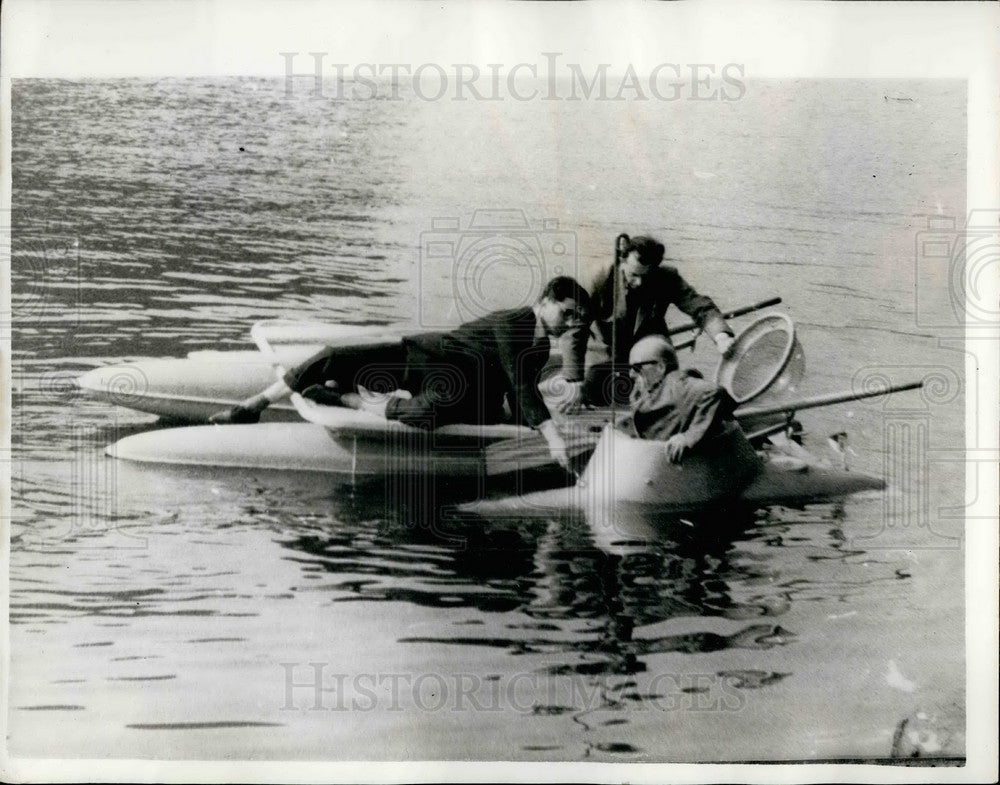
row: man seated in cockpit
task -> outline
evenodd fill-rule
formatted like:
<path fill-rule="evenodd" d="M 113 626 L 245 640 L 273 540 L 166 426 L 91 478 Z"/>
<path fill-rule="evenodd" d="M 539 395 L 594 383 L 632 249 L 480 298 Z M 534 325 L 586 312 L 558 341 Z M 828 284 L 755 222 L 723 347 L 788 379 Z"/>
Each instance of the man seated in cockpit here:
<path fill-rule="evenodd" d="M 618 428 L 633 437 L 664 441 L 668 457 L 672 463 L 681 463 L 688 454 L 716 437 L 726 436 L 746 441 L 733 417 L 736 405 L 731 396 L 723 389 L 701 377 L 695 370 L 680 370 L 676 353 L 669 339 L 660 335 L 650 335 L 636 342 L 629 352 L 629 372 L 633 382 L 630 415 L 618 424 Z"/>

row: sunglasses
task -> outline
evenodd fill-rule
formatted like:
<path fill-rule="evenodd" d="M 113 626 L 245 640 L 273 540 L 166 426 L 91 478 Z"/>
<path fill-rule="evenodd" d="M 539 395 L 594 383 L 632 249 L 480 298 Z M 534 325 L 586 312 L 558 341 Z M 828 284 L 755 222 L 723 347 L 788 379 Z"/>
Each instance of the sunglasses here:
<path fill-rule="evenodd" d="M 656 360 L 648 360 L 650 361 L 645 361 L 629 364 L 630 371 L 637 374 L 641 373 L 642 368 L 648 365 L 656 364 L 660 361 Z"/>

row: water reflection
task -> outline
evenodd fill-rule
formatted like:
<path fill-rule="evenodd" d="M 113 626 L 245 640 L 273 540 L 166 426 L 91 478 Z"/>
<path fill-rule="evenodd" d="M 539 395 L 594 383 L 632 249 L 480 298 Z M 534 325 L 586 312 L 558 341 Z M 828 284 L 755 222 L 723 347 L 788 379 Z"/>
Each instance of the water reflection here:
<path fill-rule="evenodd" d="M 313 589 L 330 593 L 332 602 L 400 601 L 447 611 L 432 631 L 399 635 L 397 643 L 415 648 L 433 645 L 456 663 L 491 659 L 483 653 L 490 650 L 516 658 L 511 665 L 533 685 L 521 704 L 531 706 L 531 716 L 557 723 L 565 716 L 584 732 L 585 756 L 600 753 L 632 755 L 644 752 L 633 737 L 607 737 L 688 703 L 744 705 L 743 691 L 766 689 L 791 675 L 790 670 L 724 668 L 704 673 L 703 660 L 688 657 L 732 650 L 744 650 L 754 662 L 766 661 L 759 653 L 796 643 L 796 633 L 773 621 L 791 607 L 788 597 L 766 592 L 746 597 L 745 586 L 773 578 L 769 565 L 748 557 L 747 550 L 760 542 L 760 523 L 774 536 L 767 517 L 746 513 L 723 528 L 717 521 L 649 521 L 654 528 L 686 535 L 657 539 L 618 553 L 599 548 L 584 517 L 487 520 L 450 519 L 438 509 L 432 526 L 400 509 L 393 516 L 385 514 L 385 495 L 377 485 L 333 496 L 339 530 L 313 525 L 284 533 L 277 541 L 313 580 Z M 511 676 L 497 674 L 499 690 Z"/>
<path fill-rule="evenodd" d="M 394 516 L 385 516 L 385 497 L 369 489 L 338 496 L 337 518 L 352 525 L 337 531 L 309 529 L 278 540 L 312 576 L 334 577 L 322 587 L 334 593 L 336 601 L 405 601 L 429 607 L 470 608 L 487 613 L 520 611 L 531 621 L 501 630 L 490 624 L 482 633 L 402 637 L 400 642 L 501 648 L 516 654 L 545 653 L 562 655 L 549 673 L 628 674 L 644 671 L 643 657 L 668 652 L 706 653 L 729 648 L 768 648 L 786 643 L 793 635 L 774 625 L 754 624 L 729 635 L 700 631 L 654 637 L 636 636 L 635 630 L 672 619 L 722 616 L 737 619 L 783 612 L 781 604 L 768 608 L 738 606 L 731 597 L 729 584 L 761 577 L 753 563 L 733 561 L 739 536 L 754 524 L 753 514 L 723 529 L 704 521 L 681 524 L 693 533 L 670 540 L 663 539 L 619 554 L 598 548 L 586 521 L 580 517 L 540 520 L 442 520 L 439 511 L 429 526 L 422 517 L 407 517 L 405 507 Z M 579 633 L 579 620 L 586 620 L 584 633 Z"/>

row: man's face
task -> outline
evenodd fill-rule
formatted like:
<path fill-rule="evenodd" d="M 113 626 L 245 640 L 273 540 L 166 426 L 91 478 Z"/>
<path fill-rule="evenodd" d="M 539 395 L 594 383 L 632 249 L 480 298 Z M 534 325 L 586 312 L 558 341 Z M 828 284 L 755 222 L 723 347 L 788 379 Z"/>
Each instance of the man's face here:
<path fill-rule="evenodd" d="M 624 282 L 627 289 L 631 290 L 638 289 L 642 284 L 645 278 L 653 268 L 642 264 L 640 264 L 638 252 L 632 250 L 621 264 Z"/>
<path fill-rule="evenodd" d="M 635 388 L 641 395 L 646 393 L 660 383 L 667 373 L 666 365 L 660 360 L 638 358 L 635 362 L 630 362 L 629 374 Z"/>
<path fill-rule="evenodd" d="M 548 335 L 560 336 L 569 329 L 575 328 L 584 324 L 586 315 L 575 299 L 570 297 L 560 301 L 545 298 L 540 302 L 539 316 Z"/>

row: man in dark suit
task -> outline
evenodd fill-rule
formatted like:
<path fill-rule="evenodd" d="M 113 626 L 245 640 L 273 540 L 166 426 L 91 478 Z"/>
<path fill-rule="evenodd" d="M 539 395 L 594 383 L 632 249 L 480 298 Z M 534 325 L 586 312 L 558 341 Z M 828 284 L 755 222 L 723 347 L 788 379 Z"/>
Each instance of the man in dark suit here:
<path fill-rule="evenodd" d="M 504 399 L 508 401 L 515 421 L 536 428 L 551 417 L 538 387 L 541 370 L 549 360 L 553 342 L 569 329 L 576 329 L 585 324 L 589 314 L 589 298 L 586 290 L 570 277 L 558 277 L 549 281 L 535 305 L 495 312 L 447 332 L 418 335 L 405 340 L 406 360 L 405 377 L 401 386 L 410 396 L 388 395 L 383 401 L 341 397 L 346 405 L 362 408 L 419 427 L 431 427 L 455 422 L 482 423 L 496 422 L 501 419 Z"/>
<path fill-rule="evenodd" d="M 626 402 L 631 385 L 626 374 L 629 351 L 638 340 L 649 335 L 661 335 L 669 339 L 665 315 L 671 304 L 692 318 L 699 327 L 713 339 L 719 352 L 724 354 L 733 343 L 733 332 L 712 300 L 696 291 L 674 267 L 662 264 L 665 247 L 653 238 L 641 236 L 630 239 L 625 234 L 620 239 L 616 262 L 596 276 L 590 289 L 593 321 L 590 332 L 578 329 L 572 337 L 572 353 L 576 363 L 575 370 L 563 370 L 570 379 L 581 379 L 588 338 L 592 338 L 599 355 L 605 358 L 587 370 L 586 379 L 580 386 L 580 394 L 586 402 L 602 405 L 612 401 Z"/>
<path fill-rule="evenodd" d="M 539 390 L 540 373 L 551 355 L 553 343 L 569 330 L 578 329 L 589 321 L 589 294 L 573 279 L 562 275 L 549 281 L 535 305 L 493 313 L 448 332 L 420 334 L 403 339 L 402 346 L 367 357 L 363 348 L 347 358 L 342 351 L 324 350 L 285 375 L 282 381 L 233 408 L 214 415 L 212 422 L 256 422 L 267 405 L 294 391 L 324 403 L 345 405 L 417 427 L 430 428 L 453 423 L 489 424 L 501 420 L 505 398 L 516 421 L 537 429 L 545 436 L 553 455 L 561 463 L 566 463 L 566 447 Z M 342 394 L 325 385 L 335 379 L 339 388 L 350 390 Z M 380 379 L 380 390 L 372 391 L 370 379 Z"/>

